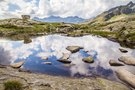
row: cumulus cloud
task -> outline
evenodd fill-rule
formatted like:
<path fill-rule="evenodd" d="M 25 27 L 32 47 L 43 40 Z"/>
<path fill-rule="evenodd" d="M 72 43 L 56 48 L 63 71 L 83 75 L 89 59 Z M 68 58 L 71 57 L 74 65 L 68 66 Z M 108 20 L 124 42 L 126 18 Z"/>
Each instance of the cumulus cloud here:
<path fill-rule="evenodd" d="M 55 16 L 67 17 L 70 16 L 78 16 L 84 18 L 89 18 L 94 17 L 94 16 L 99 14 L 113 7 L 120 5 L 126 4 L 130 1 L 132 1 L 134 2 L 135 0 L 71 0 L 73 1 L 69 0 L 1 0 L 0 3 L 0 18 L 6 18 L 11 16 L 12 17 L 18 17 L 22 14 L 29 14 L 33 16 L 33 17 L 35 16 L 43 18 L 45 17 L 52 16 L 52 15 Z M 10 8 L 9 4 L 13 4 L 18 6 L 20 8 L 18 9 L 14 8 L 16 9 L 13 11 L 8 10 L 10 9 Z"/>

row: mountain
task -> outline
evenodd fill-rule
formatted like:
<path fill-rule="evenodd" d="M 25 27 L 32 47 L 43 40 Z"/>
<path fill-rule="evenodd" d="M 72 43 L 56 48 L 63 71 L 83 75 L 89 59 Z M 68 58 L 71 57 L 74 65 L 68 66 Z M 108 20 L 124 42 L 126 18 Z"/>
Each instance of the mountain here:
<path fill-rule="evenodd" d="M 80 23 L 85 21 L 86 19 L 81 18 L 76 16 L 72 17 L 74 16 L 64 18 L 57 16 L 49 16 L 51 17 L 40 19 L 42 18 L 34 17 L 33 20 L 35 20 L 45 22 L 59 22 L 72 23 Z"/>
<path fill-rule="evenodd" d="M 99 23 L 103 21 L 107 21 L 114 17 L 114 16 L 125 15 L 125 16 L 130 14 L 134 14 L 135 12 L 135 3 L 133 3 L 132 1 L 130 2 L 126 5 L 123 5 L 115 7 L 109 10 L 104 12 L 96 17 L 92 20 L 89 22 L 98 22 Z"/>
<path fill-rule="evenodd" d="M 113 34 L 108 34 L 106 35 L 107 37 L 113 39 L 111 38 L 115 39 L 114 38 L 118 40 L 118 41 L 123 43 L 123 42 L 127 44 L 127 46 L 134 45 L 135 48 L 135 3 L 131 2 L 128 3 L 128 4 L 120 6 L 115 7 L 109 10 L 104 12 L 93 19 L 88 21 L 88 22 L 83 23 L 87 25 L 90 27 L 90 30 L 102 31 L 105 35 L 105 31 L 107 33 L 115 33 Z"/>

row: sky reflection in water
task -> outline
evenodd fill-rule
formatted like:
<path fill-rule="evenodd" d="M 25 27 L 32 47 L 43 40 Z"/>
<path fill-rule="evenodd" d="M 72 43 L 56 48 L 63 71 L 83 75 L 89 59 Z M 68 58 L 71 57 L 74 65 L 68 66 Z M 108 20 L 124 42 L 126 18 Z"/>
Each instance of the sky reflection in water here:
<path fill-rule="evenodd" d="M 12 41 L 1 39 L 0 42 L 0 63 L 5 64 L 9 64 L 9 60 L 11 63 L 16 62 L 22 60 L 26 60 L 26 62 L 23 66 L 22 68 L 33 71 L 33 72 L 44 73 L 53 75 L 72 76 L 98 76 L 104 77 L 108 79 L 115 79 L 115 75 L 113 71 L 114 68 L 111 67 L 108 62 L 111 59 L 117 60 L 120 56 L 124 54 L 119 51 L 120 46 L 118 43 L 110 41 L 104 38 L 100 38 L 96 36 L 91 36 L 91 35 L 80 37 L 69 37 L 58 35 L 47 35 L 49 36 L 44 36 L 36 38 L 34 38 L 32 43 L 27 44 L 23 44 L 23 41 Z M 62 57 L 63 53 L 67 53 L 71 55 L 70 58 L 70 59 L 74 65 L 71 67 L 66 67 L 61 63 L 57 61 L 58 59 Z M 66 49 L 67 46 L 73 46 L 75 45 L 84 47 L 84 49 L 79 51 L 79 52 L 72 54 L 67 50 Z M 82 58 L 89 56 L 89 55 L 93 56 L 95 60 L 96 61 L 92 64 L 83 63 Z M 43 60 L 41 60 L 42 55 L 43 56 L 45 56 L 49 57 L 49 61 L 48 59 L 47 62 L 52 62 L 52 65 L 46 65 L 42 63 L 47 61 Z M 131 56 L 135 56 L 135 50 L 127 48 L 127 49 L 129 52 L 124 55 L 126 55 Z M 134 73 L 135 72 L 135 68 L 133 67 L 126 66 L 123 68 L 127 68 Z M 86 51 L 90 51 L 88 53 L 84 52 Z"/>

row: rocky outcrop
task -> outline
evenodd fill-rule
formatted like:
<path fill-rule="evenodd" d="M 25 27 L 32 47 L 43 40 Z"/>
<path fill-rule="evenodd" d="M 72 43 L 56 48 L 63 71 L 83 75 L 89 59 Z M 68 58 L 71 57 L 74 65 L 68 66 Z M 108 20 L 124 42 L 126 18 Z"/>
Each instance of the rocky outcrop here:
<path fill-rule="evenodd" d="M 115 60 L 110 60 L 109 63 L 111 66 L 123 66 L 125 65 Z"/>
<path fill-rule="evenodd" d="M 131 65 L 135 66 L 135 58 L 134 57 L 126 56 L 121 56 L 118 60 L 128 65 Z"/>
<path fill-rule="evenodd" d="M 81 60 L 87 63 L 93 63 L 94 62 L 94 58 L 91 56 L 84 58 Z"/>
<path fill-rule="evenodd" d="M 79 51 L 81 49 L 83 49 L 83 47 L 77 46 L 68 46 L 66 49 L 70 51 L 71 53 L 75 53 Z"/>
<path fill-rule="evenodd" d="M 51 76 L 43 74 L 37 74 L 22 72 L 18 72 L 18 70 L 17 69 L 7 68 L 0 68 L 0 79 L 1 77 L 0 82 L 1 82 L 0 85 L 0 90 L 4 90 L 3 83 L 8 80 L 15 80 L 21 82 L 23 86 L 23 90 L 64 90 L 62 89 L 67 90 L 131 90 L 128 87 L 120 83 L 114 81 L 110 81 L 105 79 L 99 78 L 98 77 L 94 78 L 90 77 L 91 78 L 71 78 L 56 76 Z"/>
<path fill-rule="evenodd" d="M 26 62 L 24 61 L 19 61 L 21 62 L 14 63 L 10 65 L 11 67 L 15 68 L 19 68 Z"/>
<path fill-rule="evenodd" d="M 130 85 L 134 88 L 135 88 L 135 75 L 130 72 L 126 70 L 121 68 L 121 69 L 116 70 L 116 73 L 119 79 Z"/>
<path fill-rule="evenodd" d="M 106 21 L 107 20 L 108 20 L 113 17 L 117 15 L 126 14 L 130 14 L 135 13 L 135 6 L 134 8 L 135 4 L 132 2 L 130 2 L 126 5 L 120 6 L 113 8 L 108 11 L 104 12 L 105 16 L 104 16 Z"/>

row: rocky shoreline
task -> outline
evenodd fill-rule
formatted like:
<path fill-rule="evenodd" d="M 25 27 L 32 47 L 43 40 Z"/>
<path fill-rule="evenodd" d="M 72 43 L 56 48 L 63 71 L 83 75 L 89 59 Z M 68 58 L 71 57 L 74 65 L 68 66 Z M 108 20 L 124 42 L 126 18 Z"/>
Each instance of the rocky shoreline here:
<path fill-rule="evenodd" d="M 18 69 L 14 69 L 10 67 L 2 67 L 4 68 L 0 68 L 0 90 L 4 90 L 3 83 L 7 81 L 8 80 L 16 80 L 22 83 L 23 85 L 23 90 L 64 90 L 62 89 L 67 90 L 130 90 L 130 88 L 125 85 L 122 84 L 114 81 L 111 81 L 97 77 L 98 78 L 71 78 L 56 76 L 52 76 L 41 74 L 37 74 L 25 72 L 19 72 L 19 70 Z"/>

